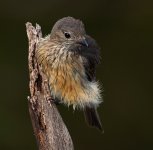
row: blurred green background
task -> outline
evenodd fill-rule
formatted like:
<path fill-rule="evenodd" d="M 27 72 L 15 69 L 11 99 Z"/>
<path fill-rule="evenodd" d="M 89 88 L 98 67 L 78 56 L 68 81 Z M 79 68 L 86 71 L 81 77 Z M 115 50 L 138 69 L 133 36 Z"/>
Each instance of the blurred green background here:
<path fill-rule="evenodd" d="M 102 62 L 97 71 L 97 78 L 103 85 L 104 92 L 103 93 L 104 103 L 98 109 L 106 132 L 102 134 L 95 129 L 88 128 L 84 120 L 82 112 L 75 112 L 63 106 L 59 106 L 61 114 L 71 134 L 74 144 L 76 150 L 136 150 L 153 150 L 153 60 L 153 0 L 143 0 L 90 0 L 78 1 L 66 0 L 6 0 L 0 2 L 0 61 L 1 75 L 0 80 L 1 85 L 0 112 L 0 150 L 36 150 L 37 148 L 35 139 L 32 128 L 28 111 L 27 98 L 29 94 L 28 81 L 28 69 L 27 65 L 28 45 L 25 27 L 25 23 L 30 20 L 34 25 L 37 21 L 42 27 L 43 33 L 45 35 L 49 34 L 54 23 L 59 19 L 65 16 L 72 16 L 81 19 L 85 24 L 88 34 L 95 38 L 102 48 L 101 52 Z"/>

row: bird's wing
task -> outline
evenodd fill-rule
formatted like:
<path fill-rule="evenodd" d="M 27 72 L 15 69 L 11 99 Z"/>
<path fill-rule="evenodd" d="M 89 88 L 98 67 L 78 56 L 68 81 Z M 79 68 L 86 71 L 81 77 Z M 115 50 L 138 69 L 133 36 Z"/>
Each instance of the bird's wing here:
<path fill-rule="evenodd" d="M 84 57 L 86 58 L 84 63 L 85 71 L 87 77 L 89 81 L 93 81 L 95 78 L 96 66 L 100 61 L 100 53 L 99 48 L 95 40 L 89 36 L 86 37 L 86 38 L 88 45 L 88 47 L 87 48 L 82 51 L 84 52 L 82 52 Z"/>

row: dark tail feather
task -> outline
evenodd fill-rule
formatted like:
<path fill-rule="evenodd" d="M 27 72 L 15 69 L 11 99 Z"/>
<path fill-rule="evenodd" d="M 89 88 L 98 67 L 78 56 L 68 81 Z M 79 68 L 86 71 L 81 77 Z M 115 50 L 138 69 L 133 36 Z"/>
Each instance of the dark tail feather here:
<path fill-rule="evenodd" d="M 94 108 L 90 107 L 85 107 L 84 112 L 85 118 L 87 122 L 89 125 L 90 126 L 95 127 L 102 131 L 103 133 L 104 131 L 102 127 L 101 122 L 99 118 L 99 116 L 97 112 L 96 108 L 92 107 Z"/>

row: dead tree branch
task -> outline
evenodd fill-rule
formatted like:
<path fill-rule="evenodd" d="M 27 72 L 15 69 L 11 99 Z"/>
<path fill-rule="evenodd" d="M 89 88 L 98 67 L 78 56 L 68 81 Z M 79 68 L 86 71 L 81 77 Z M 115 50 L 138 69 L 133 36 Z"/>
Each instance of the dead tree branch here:
<path fill-rule="evenodd" d="M 29 53 L 28 60 L 29 66 L 30 84 L 29 82 L 31 96 L 29 97 L 28 98 L 29 106 L 29 110 L 32 123 L 37 142 L 38 144 L 39 150 L 73 150 L 73 145 L 72 140 L 66 127 L 55 105 L 55 104 L 50 102 L 51 98 L 47 80 L 46 76 L 45 76 L 41 70 L 41 67 L 37 64 L 37 60 L 35 56 L 35 52 L 37 45 L 37 44 L 42 36 L 41 28 L 37 23 L 36 27 L 37 28 L 33 27 L 31 23 L 26 23 L 26 26 L 29 43 Z"/>

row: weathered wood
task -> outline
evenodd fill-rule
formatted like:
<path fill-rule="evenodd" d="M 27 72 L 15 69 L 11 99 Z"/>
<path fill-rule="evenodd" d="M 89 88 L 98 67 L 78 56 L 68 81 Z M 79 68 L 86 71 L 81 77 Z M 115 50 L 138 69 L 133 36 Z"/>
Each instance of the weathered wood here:
<path fill-rule="evenodd" d="M 50 95 L 50 92 L 46 76 L 45 75 L 41 70 L 41 66 L 37 65 L 37 60 L 35 56 L 35 52 L 37 45 L 37 44 L 42 36 L 41 27 L 37 24 L 36 23 L 36 28 L 31 25 L 33 24 L 29 23 L 26 23 L 26 26 L 29 43 L 29 54 L 28 58 L 29 68 L 30 81 L 29 84 L 31 97 L 28 97 L 29 106 L 29 110 L 32 123 L 37 142 L 38 144 L 39 150 L 73 150 L 73 143 L 68 131 L 57 109 L 55 104 L 51 102 L 52 99 Z"/>

